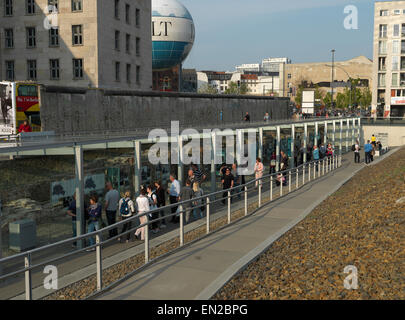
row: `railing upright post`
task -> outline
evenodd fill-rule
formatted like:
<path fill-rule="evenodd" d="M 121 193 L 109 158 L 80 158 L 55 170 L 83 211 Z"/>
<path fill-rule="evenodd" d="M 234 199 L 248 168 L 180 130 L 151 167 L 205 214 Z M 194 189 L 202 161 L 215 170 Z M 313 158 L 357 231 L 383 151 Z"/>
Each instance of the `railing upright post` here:
<path fill-rule="evenodd" d="M 322 175 L 325 175 L 325 157 L 322 161 Z"/>
<path fill-rule="evenodd" d="M 148 214 L 145 214 L 146 219 L 147 223 L 148 224 L 144 227 L 145 233 L 145 264 L 149 262 L 149 221 Z"/>
<path fill-rule="evenodd" d="M 208 196 L 206 199 L 207 203 L 206 212 L 206 222 L 207 224 L 206 231 L 208 235 L 210 232 L 210 200 Z"/>
<path fill-rule="evenodd" d="M 299 170 L 300 169 L 296 168 L 296 189 L 298 189 L 299 185 L 299 180 L 298 182 L 299 178 Z"/>
<path fill-rule="evenodd" d="M 314 162 L 313 173 L 314 177 L 314 181 L 316 178 L 316 168 L 318 163 L 316 162 Z"/>
<path fill-rule="evenodd" d="M 305 168 L 306 164 L 304 162 L 303 167 L 303 185 L 305 185 Z"/>
<path fill-rule="evenodd" d="M 245 212 L 245 217 L 248 213 L 248 189 L 246 185 L 244 188 L 244 196 Z"/>
<path fill-rule="evenodd" d="M 258 193 L 258 208 L 262 207 L 261 206 L 261 202 L 262 198 L 261 200 L 262 192 L 262 180 L 259 180 Z"/>
<path fill-rule="evenodd" d="M 183 246 L 184 244 L 184 216 L 183 207 L 184 206 L 180 205 L 180 246 Z"/>
<path fill-rule="evenodd" d="M 271 175 L 270 178 L 270 203 L 273 199 L 273 175 Z"/>
<path fill-rule="evenodd" d="M 283 187 L 284 177 L 285 179 L 283 172 L 280 180 L 280 197 L 282 197 L 283 193 Z"/>
<path fill-rule="evenodd" d="M 309 163 L 308 168 L 308 182 L 312 181 L 311 180 L 311 163 Z"/>
<path fill-rule="evenodd" d="M 231 222 L 231 191 L 228 191 L 227 196 L 228 194 L 228 213 L 227 211 L 228 219 L 228 224 L 232 223 Z"/>
<path fill-rule="evenodd" d="M 25 292 L 26 300 L 32 300 L 32 283 L 31 270 L 26 270 L 25 273 Z M 25 268 L 29 268 L 31 265 L 31 255 L 29 252 L 26 257 L 25 255 L 24 261 L 25 259 Z"/>
<path fill-rule="evenodd" d="M 96 260 L 97 278 L 97 291 L 101 291 L 102 289 L 102 257 L 101 238 L 99 232 L 96 236 L 96 245 L 97 243 L 96 250 Z"/>
<path fill-rule="evenodd" d="M 289 173 L 289 194 L 291 191 L 291 171 L 289 171 L 288 175 Z"/>

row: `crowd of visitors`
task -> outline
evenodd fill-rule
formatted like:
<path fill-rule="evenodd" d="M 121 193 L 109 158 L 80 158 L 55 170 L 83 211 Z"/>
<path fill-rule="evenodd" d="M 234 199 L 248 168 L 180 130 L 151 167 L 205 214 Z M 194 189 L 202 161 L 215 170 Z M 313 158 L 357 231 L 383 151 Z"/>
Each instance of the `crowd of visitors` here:
<path fill-rule="evenodd" d="M 127 190 L 120 196 L 119 192 L 114 188 L 111 182 L 106 183 L 106 192 L 104 196 L 104 210 L 108 226 L 115 224 L 117 221 L 117 215 L 120 221 L 128 220 L 136 215 L 140 216 L 138 220 L 139 225 L 144 225 L 149 221 L 153 221 L 149 227 L 152 233 L 156 234 L 162 229 L 167 228 L 164 209 L 153 212 L 153 211 L 166 205 L 166 194 L 161 181 L 156 181 L 153 185 L 141 186 L 140 194 L 134 201 L 131 196 L 131 192 Z M 200 184 L 206 180 L 206 176 L 195 164 L 191 164 L 187 179 L 184 187 L 181 187 L 179 182 L 174 174 L 170 175 L 170 186 L 167 190 L 169 197 L 170 204 L 174 204 L 195 198 L 196 200 L 183 204 L 182 208 L 185 212 L 185 223 L 189 223 L 191 219 L 191 211 L 195 220 L 205 217 L 204 216 L 204 202 L 201 198 L 204 194 Z M 89 233 L 99 230 L 105 226 L 103 218 L 103 207 L 99 200 L 98 195 L 92 194 L 84 204 L 85 218 L 87 226 L 86 231 Z M 123 225 L 120 233 L 116 227 L 109 230 L 108 237 L 112 238 L 116 237 L 119 242 L 126 241 L 127 243 L 132 240 L 144 240 L 147 226 L 143 226 L 137 229 L 135 233 L 128 232 L 133 226 L 132 219 Z M 76 197 L 75 194 L 67 209 L 67 213 L 72 219 L 72 229 L 73 237 L 77 237 L 77 228 Z M 170 209 L 173 214 L 171 222 L 175 223 L 179 223 L 179 206 L 174 206 Z M 91 246 L 95 244 L 95 237 L 90 237 L 87 244 Z M 78 243 L 74 242 L 71 247 L 76 247 Z M 94 251 L 96 248 L 90 248 L 86 251 Z"/>
<path fill-rule="evenodd" d="M 374 161 L 374 157 L 377 151 L 380 156 L 384 151 L 381 141 L 377 141 L 377 140 L 374 134 L 373 134 L 371 138 L 371 140 L 367 140 L 367 142 L 364 146 L 364 161 L 367 165 L 368 164 Z M 360 163 L 360 152 L 361 148 L 358 139 L 355 144 L 355 145 L 352 146 L 352 150 L 354 153 L 355 159 L 355 163 Z"/>

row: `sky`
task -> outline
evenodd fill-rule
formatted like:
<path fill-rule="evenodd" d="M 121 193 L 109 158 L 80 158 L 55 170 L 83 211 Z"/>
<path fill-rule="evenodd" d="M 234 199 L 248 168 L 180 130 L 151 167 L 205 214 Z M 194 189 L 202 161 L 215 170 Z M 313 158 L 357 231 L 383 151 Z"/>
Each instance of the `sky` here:
<path fill-rule="evenodd" d="M 196 39 L 192 50 L 183 65 L 184 68 L 193 68 L 201 70 L 233 71 L 236 65 L 247 63 L 259 63 L 263 58 L 272 57 L 289 57 L 293 63 L 331 61 L 331 49 L 336 49 L 335 57 L 337 61 L 345 60 L 362 55 L 372 59 L 374 6 L 374 0 L 197 0 L 180 0 L 190 12 L 194 20 L 196 31 Z M 358 30 L 347 30 L 344 26 L 344 20 L 349 14 L 344 12 L 345 6 L 354 5 L 358 11 Z"/>

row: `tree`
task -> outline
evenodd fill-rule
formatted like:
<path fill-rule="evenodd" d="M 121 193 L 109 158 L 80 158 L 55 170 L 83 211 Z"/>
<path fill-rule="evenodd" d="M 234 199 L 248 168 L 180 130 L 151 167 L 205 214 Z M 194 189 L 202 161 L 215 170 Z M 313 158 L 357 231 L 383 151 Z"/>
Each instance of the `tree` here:
<path fill-rule="evenodd" d="M 336 107 L 340 109 L 343 109 L 347 106 L 346 102 L 347 98 L 346 94 L 342 93 L 338 93 L 336 99 Z"/>
<path fill-rule="evenodd" d="M 359 101 L 360 106 L 364 108 L 368 108 L 371 104 L 372 100 L 372 94 L 369 88 L 365 88 L 361 91 L 361 95 Z"/>
<path fill-rule="evenodd" d="M 244 83 L 242 83 L 239 87 L 238 84 L 235 82 L 230 82 L 227 89 L 223 92 L 226 94 L 230 94 L 230 95 L 234 94 L 235 95 L 239 94 L 243 95 L 247 94 L 250 90 L 246 84 Z"/>
<path fill-rule="evenodd" d="M 331 106 L 332 97 L 330 92 L 328 92 L 323 98 L 323 104 L 328 108 L 332 107 Z"/>
<path fill-rule="evenodd" d="M 209 84 L 204 84 L 198 89 L 198 93 L 203 94 L 218 94 L 218 90 L 213 86 Z"/>

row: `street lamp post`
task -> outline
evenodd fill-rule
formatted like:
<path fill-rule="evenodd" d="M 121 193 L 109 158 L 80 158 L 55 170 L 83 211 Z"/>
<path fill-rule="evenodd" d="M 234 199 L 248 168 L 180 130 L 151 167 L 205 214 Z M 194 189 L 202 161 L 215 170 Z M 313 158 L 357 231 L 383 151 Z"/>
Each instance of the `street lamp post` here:
<path fill-rule="evenodd" d="M 333 100 L 334 92 L 333 88 L 334 76 L 334 61 L 335 49 L 333 49 L 331 50 L 332 54 L 332 73 L 331 90 L 331 107 L 333 110 Z"/>

